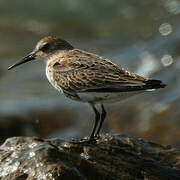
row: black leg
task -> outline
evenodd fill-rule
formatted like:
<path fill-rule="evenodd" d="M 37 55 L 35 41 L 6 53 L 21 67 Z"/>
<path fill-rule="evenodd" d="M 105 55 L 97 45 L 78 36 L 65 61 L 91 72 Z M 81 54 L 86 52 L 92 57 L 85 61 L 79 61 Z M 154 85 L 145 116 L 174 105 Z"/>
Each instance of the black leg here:
<path fill-rule="evenodd" d="M 96 108 L 94 104 L 90 104 L 92 108 L 95 113 L 95 121 L 94 125 L 93 130 L 90 136 L 90 139 L 93 139 L 94 138 L 96 129 L 100 118 L 100 114 Z"/>
<path fill-rule="evenodd" d="M 102 125 L 106 117 L 106 112 L 103 104 L 101 104 L 101 108 L 102 110 L 100 123 L 98 129 L 96 133 L 96 136 L 98 136 L 100 132 Z"/>

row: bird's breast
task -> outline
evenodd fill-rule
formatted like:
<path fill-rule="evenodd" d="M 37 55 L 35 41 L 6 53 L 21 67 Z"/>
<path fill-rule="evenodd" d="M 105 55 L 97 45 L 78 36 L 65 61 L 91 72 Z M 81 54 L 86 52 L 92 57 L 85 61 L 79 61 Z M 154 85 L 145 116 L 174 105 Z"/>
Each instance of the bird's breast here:
<path fill-rule="evenodd" d="M 55 80 L 53 70 L 53 66 L 51 64 L 47 64 L 46 67 L 46 76 L 48 80 L 54 88 L 56 88 L 59 92 L 63 93 L 62 88 L 59 86 L 57 81 Z"/>

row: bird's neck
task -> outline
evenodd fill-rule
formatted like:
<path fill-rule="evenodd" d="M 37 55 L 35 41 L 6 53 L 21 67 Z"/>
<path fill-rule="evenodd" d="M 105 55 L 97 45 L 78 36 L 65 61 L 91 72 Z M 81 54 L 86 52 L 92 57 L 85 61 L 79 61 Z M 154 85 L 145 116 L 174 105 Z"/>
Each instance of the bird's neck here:
<path fill-rule="evenodd" d="M 57 60 L 55 59 L 60 59 L 67 55 L 69 52 L 69 50 L 61 50 L 54 53 L 50 54 L 49 55 L 45 57 L 45 62 L 46 64 L 50 62 Z"/>

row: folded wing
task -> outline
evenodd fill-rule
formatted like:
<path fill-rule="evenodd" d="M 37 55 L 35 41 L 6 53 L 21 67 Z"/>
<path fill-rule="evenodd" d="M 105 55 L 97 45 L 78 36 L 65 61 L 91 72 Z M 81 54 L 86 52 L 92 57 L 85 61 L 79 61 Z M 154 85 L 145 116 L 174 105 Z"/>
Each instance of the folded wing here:
<path fill-rule="evenodd" d="M 140 76 L 130 72 L 126 71 L 110 61 L 94 54 L 76 49 L 69 52 L 68 56 L 66 55 L 63 60 L 63 57 L 53 65 L 54 71 L 54 77 L 59 86 L 64 90 L 78 93 L 83 92 L 118 92 L 135 91 L 146 90 L 162 88 L 166 86 L 159 80 L 153 80 L 146 78 Z"/>

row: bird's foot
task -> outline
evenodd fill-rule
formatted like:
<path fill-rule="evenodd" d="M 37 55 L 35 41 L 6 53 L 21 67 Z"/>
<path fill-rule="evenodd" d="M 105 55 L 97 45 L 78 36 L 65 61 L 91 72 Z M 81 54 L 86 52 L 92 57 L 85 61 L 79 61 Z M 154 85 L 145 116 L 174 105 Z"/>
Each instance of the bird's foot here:
<path fill-rule="evenodd" d="M 99 140 L 101 136 L 100 135 L 100 134 L 95 134 L 94 137 L 94 139 L 98 140 L 98 138 Z"/>
<path fill-rule="evenodd" d="M 97 141 L 98 137 L 96 136 L 92 136 L 94 137 L 89 137 L 91 138 L 87 137 L 80 139 L 72 139 L 71 143 L 76 144 L 95 144 Z"/>

